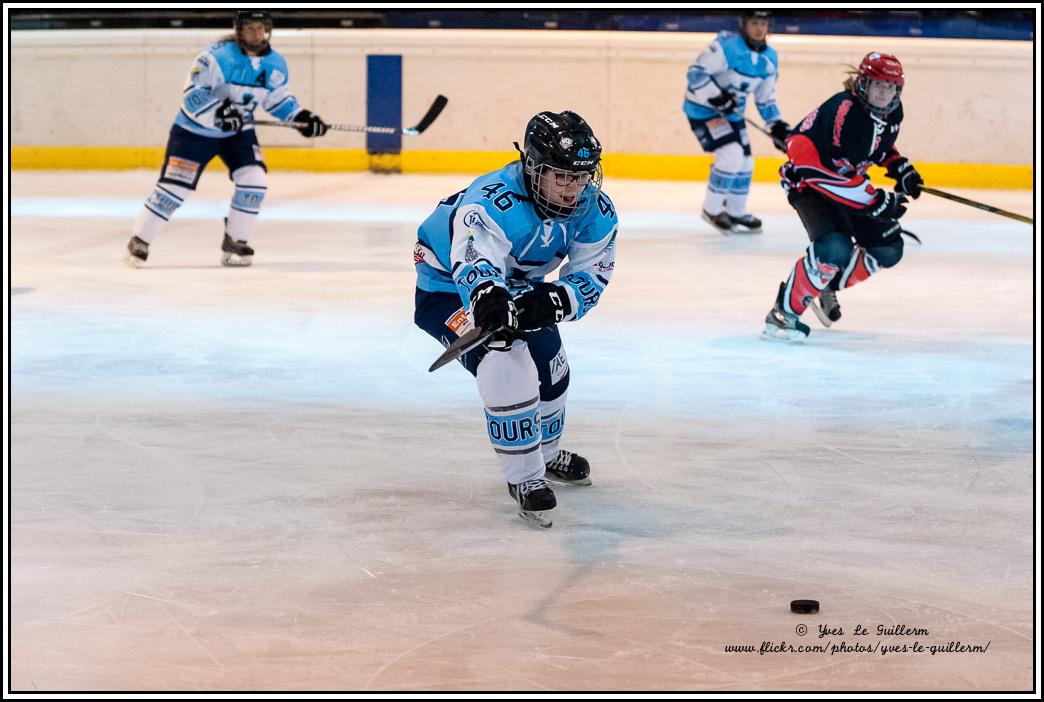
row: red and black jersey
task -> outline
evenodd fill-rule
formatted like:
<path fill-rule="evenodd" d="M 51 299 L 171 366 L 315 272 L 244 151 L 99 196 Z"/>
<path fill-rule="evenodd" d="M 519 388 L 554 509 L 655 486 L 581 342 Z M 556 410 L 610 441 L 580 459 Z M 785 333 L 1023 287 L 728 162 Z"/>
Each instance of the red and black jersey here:
<path fill-rule="evenodd" d="M 878 117 L 869 112 L 855 95 L 847 90 L 833 96 L 806 117 L 792 132 L 786 141 L 789 160 L 780 170 L 785 189 L 796 188 L 799 193 L 810 187 L 835 202 L 857 210 L 863 210 L 869 205 L 877 190 L 865 175 L 871 165 L 886 166 L 900 157 L 894 146 L 903 116 L 901 104 L 886 117 Z"/>

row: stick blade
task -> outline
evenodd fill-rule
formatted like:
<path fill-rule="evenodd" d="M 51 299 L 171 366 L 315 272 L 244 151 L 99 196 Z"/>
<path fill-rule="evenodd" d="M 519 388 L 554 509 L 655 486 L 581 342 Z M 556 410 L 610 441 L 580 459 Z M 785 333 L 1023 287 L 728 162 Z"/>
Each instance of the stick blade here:
<path fill-rule="evenodd" d="M 487 332 L 481 328 L 475 327 L 451 343 L 429 368 L 430 373 L 458 359 L 471 350 L 484 342 L 500 329 Z"/>
<path fill-rule="evenodd" d="M 424 132 L 435 120 L 440 114 L 448 103 L 448 98 L 442 95 L 438 95 L 435 99 L 425 115 L 422 118 L 414 127 L 404 129 L 403 132 L 408 135 L 417 135 Z"/>

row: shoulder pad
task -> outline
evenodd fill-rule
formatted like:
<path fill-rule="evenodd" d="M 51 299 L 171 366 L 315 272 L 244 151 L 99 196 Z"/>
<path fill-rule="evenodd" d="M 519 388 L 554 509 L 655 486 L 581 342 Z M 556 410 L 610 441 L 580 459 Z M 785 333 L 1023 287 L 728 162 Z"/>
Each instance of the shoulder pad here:
<path fill-rule="evenodd" d="M 273 49 L 261 59 L 262 61 L 275 69 L 280 70 L 285 74 L 287 73 L 287 64 L 285 58 L 278 52 Z"/>

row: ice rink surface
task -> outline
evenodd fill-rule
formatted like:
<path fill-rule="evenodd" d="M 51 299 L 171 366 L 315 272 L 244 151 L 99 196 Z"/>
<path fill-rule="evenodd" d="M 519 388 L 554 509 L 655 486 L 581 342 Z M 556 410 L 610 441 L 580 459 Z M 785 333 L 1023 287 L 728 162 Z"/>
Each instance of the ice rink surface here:
<path fill-rule="evenodd" d="M 807 313 L 813 336 L 800 346 L 757 338 L 778 286 L 808 242 L 777 186 L 755 184 L 751 210 L 765 219 L 764 235 L 724 238 L 698 218 L 704 184 L 605 180 L 622 222 L 614 281 L 593 314 L 562 329 L 573 373 L 564 446 L 591 459 L 593 487 L 559 487 L 554 528 L 540 531 L 518 519 L 489 447 L 475 384 L 458 364 L 427 374 L 441 347 L 412 324 L 415 228 L 439 199 L 468 185 L 469 176 L 313 175 L 273 172 L 256 236 L 253 268 L 222 269 L 219 248 L 231 185 L 216 162 L 137 271 L 121 263 L 131 221 L 154 184 L 155 171 L 11 173 L 11 683 L 13 691 L 390 690 L 777 690 L 1030 690 L 1033 676 L 1033 228 L 927 195 L 913 203 L 903 225 L 923 237 L 898 266 L 838 295 L 845 317 L 828 331 Z M 1029 215 L 1031 192 L 954 191 Z M 794 598 L 820 599 L 819 615 L 790 614 Z"/>

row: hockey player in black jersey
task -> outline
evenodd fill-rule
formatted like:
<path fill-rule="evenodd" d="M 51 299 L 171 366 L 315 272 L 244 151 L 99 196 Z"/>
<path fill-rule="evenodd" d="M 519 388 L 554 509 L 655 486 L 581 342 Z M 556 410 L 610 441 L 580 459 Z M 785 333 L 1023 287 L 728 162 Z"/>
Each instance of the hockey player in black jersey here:
<path fill-rule="evenodd" d="M 903 241 L 898 220 L 906 211 L 907 197 L 918 198 L 923 180 L 909 160 L 899 154 L 895 146 L 903 113 L 900 97 L 906 79 L 897 57 L 872 51 L 864 57 L 855 75 L 846 80 L 845 88 L 804 118 L 786 139 L 788 160 L 780 169 L 781 181 L 812 242 L 780 286 L 775 303 L 766 318 L 764 338 L 797 342 L 808 336 L 810 329 L 798 319 L 809 305 L 826 327 L 841 318 L 836 291 L 858 284 L 881 269 L 895 266 L 903 255 Z M 885 166 L 888 176 L 896 180 L 894 193 L 874 186 L 865 174 L 871 165 Z"/>

